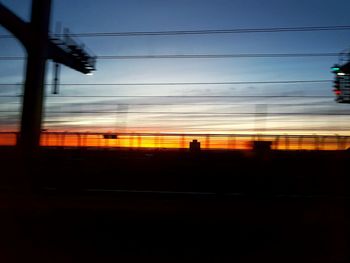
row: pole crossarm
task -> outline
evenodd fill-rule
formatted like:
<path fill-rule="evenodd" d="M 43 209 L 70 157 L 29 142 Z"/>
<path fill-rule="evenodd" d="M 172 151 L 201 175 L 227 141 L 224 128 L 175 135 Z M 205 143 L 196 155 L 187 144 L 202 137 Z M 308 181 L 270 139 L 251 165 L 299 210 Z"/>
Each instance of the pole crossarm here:
<path fill-rule="evenodd" d="M 10 32 L 27 48 L 27 43 L 29 42 L 30 34 L 30 29 L 29 23 L 25 22 L 6 7 L 1 3 L 0 4 L 0 24 L 6 29 Z"/>
<path fill-rule="evenodd" d="M 26 22 L 16 15 L 4 5 L 0 3 L 0 24 L 17 38 L 23 45 L 27 52 L 27 57 L 26 78 L 24 90 L 21 125 L 21 135 L 18 143 L 25 153 L 29 156 L 40 146 L 40 137 L 42 122 L 42 118 L 44 93 L 44 82 L 46 70 L 46 60 L 51 58 L 54 62 L 63 64 L 81 73 L 88 74 L 95 70 L 95 62 L 96 58 L 88 54 L 85 50 L 83 45 L 79 45 L 70 38 L 66 37 L 66 41 L 62 41 L 49 36 L 49 28 L 51 4 L 51 0 L 32 0 L 32 9 L 30 22 Z"/>
<path fill-rule="evenodd" d="M 48 38 L 48 59 L 52 59 L 53 61 L 64 65 L 75 70 L 80 72 L 84 74 L 88 74 L 95 70 L 95 58 L 87 54 L 83 49 L 76 45 L 75 48 L 71 48 L 63 42 L 56 39 L 52 39 Z M 0 2 L 0 24 L 10 32 L 22 43 L 24 47 L 28 50 L 31 43 L 31 39 L 34 33 L 30 29 L 30 23 L 24 21 L 2 4 Z"/>
<path fill-rule="evenodd" d="M 68 51 L 65 44 L 63 43 L 59 45 L 50 40 L 48 44 L 48 49 L 49 55 L 48 53 L 48 58 L 53 60 L 54 62 L 62 64 L 66 66 L 84 74 L 88 74 L 95 70 L 95 58 L 91 57 L 84 52 L 85 53 L 73 53 L 72 51 Z"/>
<path fill-rule="evenodd" d="M 345 72 L 346 73 L 350 74 L 350 62 L 347 62 L 347 63 L 343 65 L 340 67 L 341 71 Z"/>

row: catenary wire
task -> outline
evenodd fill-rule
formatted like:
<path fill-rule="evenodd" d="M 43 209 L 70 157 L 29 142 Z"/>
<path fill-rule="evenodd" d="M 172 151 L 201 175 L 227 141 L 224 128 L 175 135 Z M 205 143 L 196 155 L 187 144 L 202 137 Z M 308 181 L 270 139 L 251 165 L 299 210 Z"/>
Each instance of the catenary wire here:
<path fill-rule="evenodd" d="M 145 55 L 97 55 L 96 58 L 100 60 L 134 60 L 157 59 L 218 59 L 241 58 L 289 58 L 312 57 L 336 57 L 340 55 L 336 52 L 329 52 L 327 53 L 264 53 L 244 54 L 240 53 L 234 54 L 167 54 Z M 0 61 L 19 61 L 27 58 L 23 56 L 0 56 Z"/>
<path fill-rule="evenodd" d="M 242 28 L 220 29 L 211 29 L 189 30 L 175 30 L 153 31 L 137 31 L 115 32 L 92 32 L 69 34 L 67 35 L 74 37 L 108 37 L 147 36 L 160 36 L 183 35 L 200 35 L 221 34 L 262 33 L 269 33 L 292 32 L 302 32 L 325 31 L 339 31 L 350 30 L 350 25 L 336 25 L 334 26 L 311 26 L 289 27 L 277 27 L 255 28 Z M 12 35 L 6 34 L 0 34 L 0 38 L 14 38 Z M 64 34 L 54 34 L 57 36 L 64 36 Z"/>

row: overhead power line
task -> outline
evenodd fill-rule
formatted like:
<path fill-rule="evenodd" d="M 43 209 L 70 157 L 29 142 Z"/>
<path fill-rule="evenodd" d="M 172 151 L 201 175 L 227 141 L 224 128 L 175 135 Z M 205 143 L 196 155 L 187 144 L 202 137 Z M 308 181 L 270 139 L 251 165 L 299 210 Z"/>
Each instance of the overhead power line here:
<path fill-rule="evenodd" d="M 114 55 L 110 56 L 106 55 L 96 57 L 99 59 L 112 59 L 110 60 L 117 59 L 173 59 L 205 59 L 228 58 L 277 58 L 300 57 L 330 57 L 339 56 L 339 53 L 279 53 L 281 54 L 276 53 L 272 54 L 268 54 L 175 54 L 153 55 Z"/>
<path fill-rule="evenodd" d="M 88 105 L 91 106 L 148 106 L 193 106 L 192 101 L 191 104 L 183 102 L 181 103 L 176 102 L 176 103 L 172 102 L 156 103 L 117 103 L 117 105 L 115 101 L 111 102 L 89 102 Z M 195 104 L 197 106 L 236 106 L 240 105 L 250 106 L 258 104 L 255 102 L 250 103 L 244 102 L 236 103 L 238 102 L 222 103 L 204 103 L 200 102 Z M 317 103 L 272 103 L 268 106 L 284 106 L 303 107 L 307 106 L 312 107 L 324 105 L 324 102 Z M 68 103 L 65 101 L 61 101 L 57 102 L 50 102 L 46 104 L 53 105 L 59 105 L 61 106 Z M 21 105 L 20 101 L 8 102 L 2 103 L 2 105 Z M 84 107 L 86 104 L 78 102 L 75 106 L 80 106 Z"/>
<path fill-rule="evenodd" d="M 104 114 L 149 114 L 180 115 L 200 115 L 204 116 L 209 115 L 217 116 L 236 115 L 264 115 L 262 116 L 269 115 L 297 115 L 314 116 L 312 115 L 319 116 L 349 116 L 350 113 L 342 113 L 344 112 L 336 113 L 332 113 L 326 112 L 322 113 L 312 112 L 271 112 L 267 113 L 253 112 L 221 112 L 223 113 L 217 112 L 186 112 L 152 111 L 46 111 L 46 114 Z M 0 110 L 1 113 L 15 113 L 18 111 L 10 110 Z"/>
<path fill-rule="evenodd" d="M 265 53 L 245 54 L 240 53 L 234 54 L 171 54 L 149 55 L 105 55 L 97 56 L 97 59 L 102 60 L 121 60 L 154 59 L 215 59 L 238 58 L 283 58 L 306 57 L 336 57 L 340 54 L 336 52 L 329 52 L 327 53 L 271 53 L 263 54 Z M 0 60 L 23 60 L 27 57 L 19 56 L 0 56 Z"/>
<path fill-rule="evenodd" d="M 339 31 L 350 30 L 350 25 L 339 25 L 337 26 L 313 26 L 291 27 L 281 27 L 259 28 L 244 28 L 222 29 L 211 29 L 189 30 L 177 30 L 155 31 L 137 31 L 115 32 L 93 32 L 79 33 L 69 34 L 69 36 L 76 37 L 126 37 L 130 36 L 134 37 L 139 36 L 161 36 L 184 35 L 199 35 L 222 34 L 230 34 L 253 33 L 269 33 L 292 32 L 301 32 L 324 31 Z M 0 38 L 13 38 L 12 35 L 5 34 L 1 34 Z"/>
<path fill-rule="evenodd" d="M 165 82 L 159 83 L 161 82 L 143 83 L 61 83 L 60 86 L 172 86 L 195 85 L 230 85 L 253 84 L 286 84 L 309 83 L 328 83 L 334 80 L 282 80 L 280 81 L 238 81 L 216 82 Z M 23 84 L 5 83 L 0 83 L 0 86 L 17 86 Z M 54 85 L 51 83 L 44 84 L 48 86 Z"/>
<path fill-rule="evenodd" d="M 230 96 L 224 95 L 49 95 L 45 97 L 54 98 L 332 98 L 335 96 L 327 95 L 228 95 Z M 1 98 L 17 98 L 22 97 L 22 95 L 0 95 Z"/>
<path fill-rule="evenodd" d="M 180 115 L 211 115 L 215 116 L 236 115 L 264 115 L 262 116 L 269 115 L 304 115 L 309 116 L 307 115 L 326 116 L 349 116 L 350 113 L 320 113 L 314 112 L 310 113 L 306 112 L 271 112 L 267 113 L 253 112 L 225 112 L 219 113 L 221 112 L 179 112 L 159 111 L 47 111 L 46 114 L 52 113 L 59 114 L 57 113 L 76 114 L 132 114 L 149 114 Z"/>

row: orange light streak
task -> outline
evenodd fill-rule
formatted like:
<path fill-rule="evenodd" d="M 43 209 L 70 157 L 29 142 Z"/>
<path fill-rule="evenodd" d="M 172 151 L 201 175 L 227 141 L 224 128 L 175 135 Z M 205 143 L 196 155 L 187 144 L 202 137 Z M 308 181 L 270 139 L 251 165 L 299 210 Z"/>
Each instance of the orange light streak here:
<path fill-rule="evenodd" d="M 193 135 L 189 134 L 183 135 L 157 135 L 133 134 L 117 135 L 117 139 L 104 139 L 103 134 L 83 133 L 43 133 L 41 137 L 41 146 L 79 147 L 95 147 L 136 148 L 161 148 L 174 149 L 189 148 L 189 143 L 195 139 L 199 141 L 202 149 L 225 149 L 230 150 L 234 149 L 241 150 L 247 150 L 252 148 L 252 141 L 257 140 L 263 140 L 272 141 L 272 149 L 279 150 L 343 150 L 350 147 L 350 138 L 335 136 L 286 136 L 284 135 L 276 136 L 234 135 Z M 0 133 L 0 145 L 5 146 L 11 146 L 16 145 L 17 137 L 17 133 Z"/>
<path fill-rule="evenodd" d="M 43 134 L 41 141 L 41 146 L 56 146 L 77 147 L 81 146 L 92 147 L 112 147 L 135 148 L 166 148 L 170 149 L 183 148 L 188 148 L 191 141 L 195 139 L 199 141 L 202 149 L 232 149 L 247 150 L 252 148 L 251 143 L 254 140 L 268 140 L 273 142 L 272 148 L 276 150 L 334 150 L 343 149 L 350 146 L 346 141 L 340 141 L 339 137 L 334 136 L 320 137 L 324 140 L 320 140 L 318 136 L 304 137 L 296 137 L 281 136 L 277 138 L 273 136 L 258 137 L 254 135 L 250 136 L 238 136 L 228 135 L 224 136 L 196 135 L 197 136 L 188 134 L 184 135 L 118 135 L 118 139 L 104 139 L 102 135 L 98 134 L 63 134 Z"/>

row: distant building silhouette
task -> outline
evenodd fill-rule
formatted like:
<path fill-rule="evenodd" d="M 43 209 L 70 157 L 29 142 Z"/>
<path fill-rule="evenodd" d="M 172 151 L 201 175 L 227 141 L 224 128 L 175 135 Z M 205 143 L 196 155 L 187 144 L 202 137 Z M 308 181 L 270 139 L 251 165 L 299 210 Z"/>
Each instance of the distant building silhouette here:
<path fill-rule="evenodd" d="M 192 152 L 196 152 L 200 151 L 201 148 L 200 143 L 200 142 L 196 140 L 192 140 L 194 141 L 190 142 L 190 151 Z"/>

